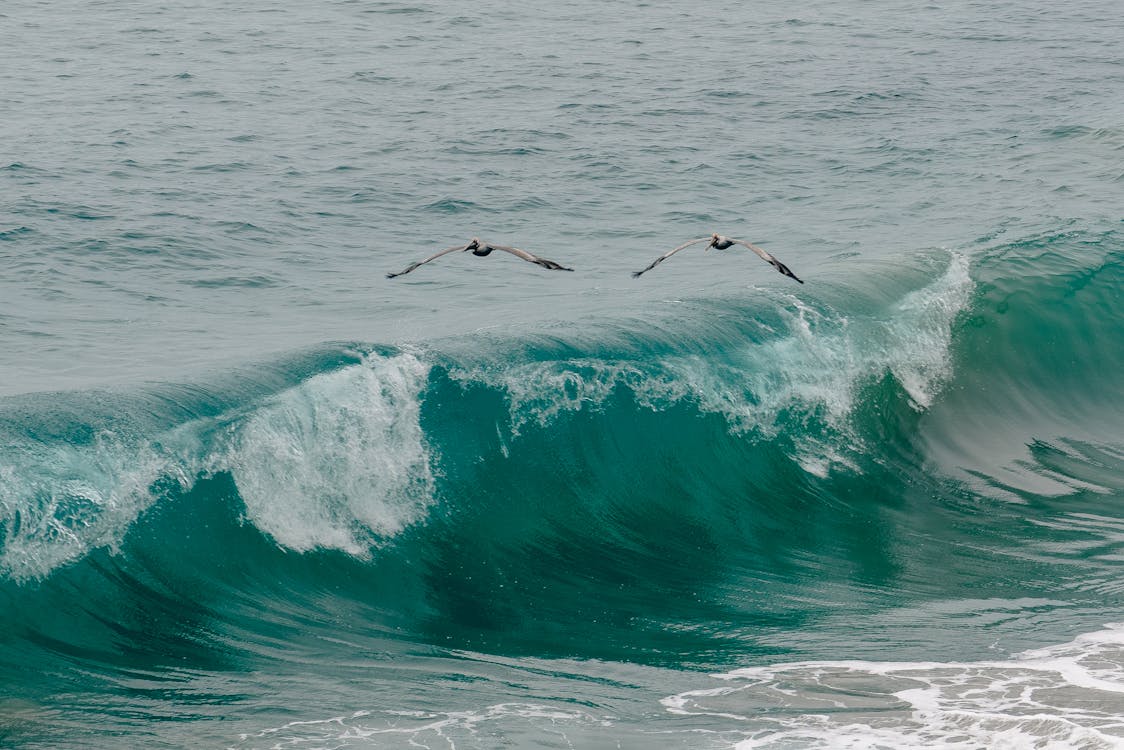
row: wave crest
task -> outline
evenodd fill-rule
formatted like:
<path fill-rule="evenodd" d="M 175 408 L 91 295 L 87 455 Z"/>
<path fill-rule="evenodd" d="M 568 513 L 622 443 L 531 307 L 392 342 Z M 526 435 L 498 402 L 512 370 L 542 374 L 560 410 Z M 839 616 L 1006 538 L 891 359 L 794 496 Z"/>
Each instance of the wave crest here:
<path fill-rule="evenodd" d="M 244 422 L 235 426 L 231 444 L 213 463 L 214 469 L 231 472 L 242 498 L 247 518 L 283 546 L 299 551 L 326 548 L 339 549 L 355 555 L 366 555 L 372 547 L 422 517 L 433 496 L 433 479 L 427 446 L 419 421 L 421 394 L 429 368 L 411 353 L 388 357 L 368 355 L 361 364 L 313 377 L 256 408 Z"/>

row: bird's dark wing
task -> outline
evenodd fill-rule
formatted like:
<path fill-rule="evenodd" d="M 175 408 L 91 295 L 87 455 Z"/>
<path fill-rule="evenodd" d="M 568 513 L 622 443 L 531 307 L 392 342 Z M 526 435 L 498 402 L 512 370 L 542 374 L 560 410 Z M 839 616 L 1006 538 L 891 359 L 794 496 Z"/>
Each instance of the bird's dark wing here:
<path fill-rule="evenodd" d="M 745 246 L 764 260 L 772 265 L 782 274 L 792 278 L 801 284 L 805 283 L 799 278 L 786 266 L 765 250 L 744 240 L 732 240 L 736 243 Z"/>
<path fill-rule="evenodd" d="M 556 270 L 573 271 L 572 268 L 565 267 L 553 261 L 539 257 L 521 249 L 508 246 L 489 244 L 487 246 L 496 250 L 501 250 L 512 254 L 520 258 L 529 262 L 534 263 L 550 270 Z"/>
<path fill-rule="evenodd" d="M 657 265 L 678 252 L 692 245 L 711 240 L 711 237 L 704 237 L 687 242 L 665 253 L 654 260 L 651 264 L 641 271 L 633 272 L 632 276 L 635 278 L 652 269 Z"/>
<path fill-rule="evenodd" d="M 447 248 L 436 253 L 420 261 L 413 263 L 402 271 L 397 273 L 387 273 L 386 278 L 394 278 L 409 273 L 422 265 L 430 262 L 444 255 L 454 252 L 466 250 L 469 244 Z"/>

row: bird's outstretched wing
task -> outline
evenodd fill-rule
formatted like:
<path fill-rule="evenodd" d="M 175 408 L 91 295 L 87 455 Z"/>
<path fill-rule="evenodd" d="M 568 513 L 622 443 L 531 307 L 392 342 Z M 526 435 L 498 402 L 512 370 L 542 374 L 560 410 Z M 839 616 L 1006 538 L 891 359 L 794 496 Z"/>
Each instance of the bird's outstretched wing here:
<path fill-rule="evenodd" d="M 541 266 L 550 270 L 556 270 L 573 271 L 572 268 L 565 267 L 558 263 L 544 258 L 539 257 L 519 248 L 492 244 L 487 245 L 496 250 L 501 250 L 512 254 L 524 260 Z"/>
<path fill-rule="evenodd" d="M 652 269 L 657 265 L 678 252 L 690 246 L 701 242 L 710 241 L 713 237 L 704 237 L 687 242 L 669 251 L 655 259 L 651 264 L 641 271 L 633 272 L 632 275 L 635 278 Z"/>
<path fill-rule="evenodd" d="M 732 242 L 745 246 L 756 254 L 761 258 L 775 267 L 782 274 L 792 278 L 801 284 L 805 283 L 799 278 L 786 266 L 765 250 L 744 240 L 735 240 Z"/>
<path fill-rule="evenodd" d="M 430 262 L 446 254 L 459 251 L 464 251 L 470 245 L 466 244 L 465 245 L 457 246 L 444 249 L 420 261 L 413 263 L 402 271 L 397 273 L 387 273 L 386 278 L 394 278 L 409 273 L 422 265 Z"/>

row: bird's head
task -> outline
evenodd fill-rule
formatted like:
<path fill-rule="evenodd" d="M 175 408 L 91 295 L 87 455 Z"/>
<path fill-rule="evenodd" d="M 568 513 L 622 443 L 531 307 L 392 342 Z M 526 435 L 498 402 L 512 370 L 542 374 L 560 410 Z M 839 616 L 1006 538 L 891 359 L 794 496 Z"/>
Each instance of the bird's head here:
<path fill-rule="evenodd" d="M 480 241 L 478 237 L 473 237 L 465 248 L 465 251 L 475 250 L 480 248 Z"/>
<path fill-rule="evenodd" d="M 714 247 L 719 243 L 720 239 L 720 235 L 717 233 L 712 233 L 709 243 L 705 249 L 707 251 Z"/>

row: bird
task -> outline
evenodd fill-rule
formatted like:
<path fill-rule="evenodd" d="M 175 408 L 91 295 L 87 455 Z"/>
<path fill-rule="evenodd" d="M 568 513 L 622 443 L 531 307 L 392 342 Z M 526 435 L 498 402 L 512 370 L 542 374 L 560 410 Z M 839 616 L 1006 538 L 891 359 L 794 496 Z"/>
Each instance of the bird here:
<path fill-rule="evenodd" d="M 482 242 L 479 238 L 473 237 L 468 244 L 446 248 L 420 261 L 413 263 L 399 273 L 387 273 L 386 278 L 393 278 L 409 273 L 422 265 L 430 262 L 444 255 L 455 252 L 471 251 L 476 256 L 484 257 L 496 250 L 504 251 L 512 254 L 519 258 L 551 270 L 573 271 L 572 268 L 565 267 L 553 261 L 539 257 L 519 248 Z"/>
<path fill-rule="evenodd" d="M 793 273 L 789 268 L 763 249 L 746 241 L 727 237 L 715 233 L 710 236 L 689 241 L 671 250 L 655 259 L 651 264 L 641 271 L 633 272 L 632 275 L 635 279 L 676 253 L 690 246 L 704 242 L 709 242 L 705 250 L 708 251 L 712 248 L 723 250 L 728 248 L 735 244 L 740 244 L 751 250 L 764 260 L 769 263 L 781 273 L 803 284 L 804 282 Z"/>

